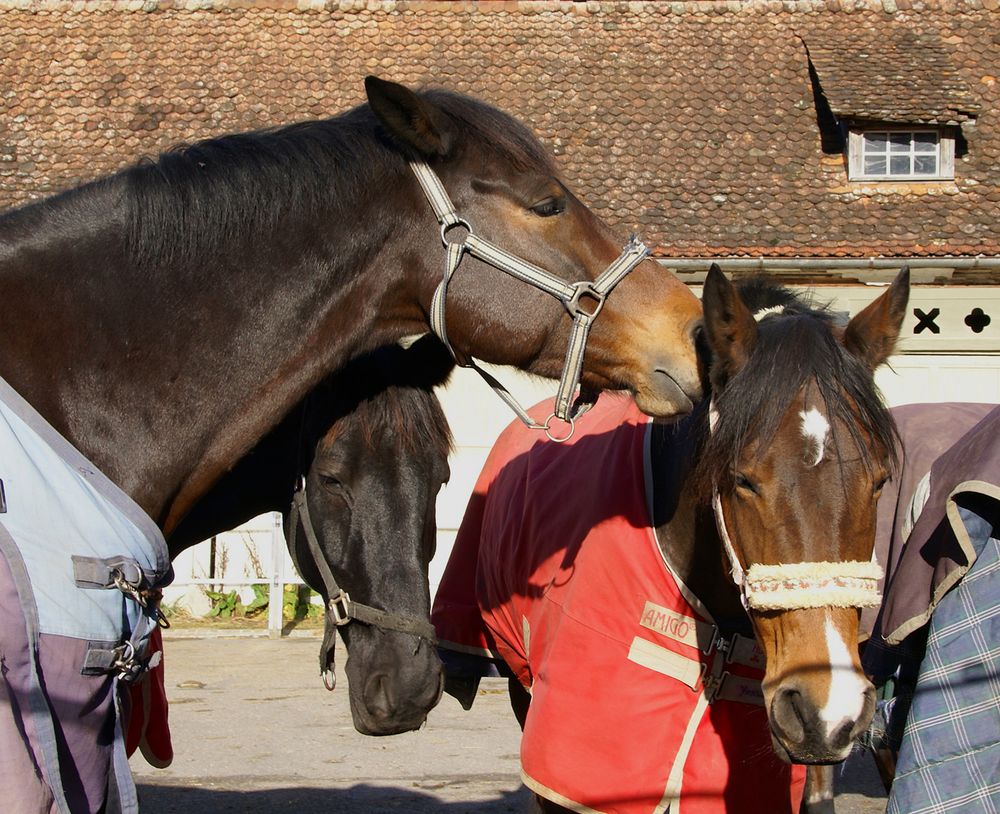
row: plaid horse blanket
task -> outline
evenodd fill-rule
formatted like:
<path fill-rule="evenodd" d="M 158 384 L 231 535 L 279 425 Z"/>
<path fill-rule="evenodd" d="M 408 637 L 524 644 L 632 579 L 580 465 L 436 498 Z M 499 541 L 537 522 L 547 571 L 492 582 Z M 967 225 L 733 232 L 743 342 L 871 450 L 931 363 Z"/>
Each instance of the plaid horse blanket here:
<path fill-rule="evenodd" d="M 127 760 L 123 724 L 128 699 L 127 686 L 155 662 L 147 653 L 150 638 L 157 625 L 158 588 L 170 581 L 171 571 L 167 548 L 161 532 L 136 504 L 50 426 L 7 383 L 0 378 L 0 783 L 4 796 L 0 809 L 19 813 L 137 812 L 138 802 Z"/>
<path fill-rule="evenodd" d="M 894 663 L 903 668 L 916 651 L 919 666 L 914 694 L 903 727 L 896 774 L 887 811 L 891 814 L 995 813 L 1000 811 L 1000 534 L 1000 407 L 977 405 L 922 405 L 910 407 L 920 426 L 952 433 L 975 413 L 981 414 L 971 428 L 945 452 L 937 457 L 913 490 L 913 498 L 901 513 L 906 516 L 887 580 L 885 597 L 865 659 L 870 672 L 886 674 Z M 913 463 L 907 430 L 913 425 L 901 422 L 905 452 Z M 926 644 L 922 652 L 918 646 L 926 632 Z"/>

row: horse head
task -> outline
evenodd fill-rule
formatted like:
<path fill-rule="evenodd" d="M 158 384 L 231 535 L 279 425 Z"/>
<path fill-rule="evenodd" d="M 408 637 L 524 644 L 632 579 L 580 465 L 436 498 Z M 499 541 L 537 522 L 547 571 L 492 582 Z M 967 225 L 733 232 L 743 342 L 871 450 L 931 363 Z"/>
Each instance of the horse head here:
<path fill-rule="evenodd" d="M 845 759 L 856 736 L 868 725 L 875 704 L 874 690 L 860 668 L 857 650 L 859 608 L 878 603 L 878 567 L 873 561 L 877 497 L 894 463 L 895 428 L 874 383 L 872 371 L 888 359 L 898 336 L 908 298 L 909 274 L 904 268 L 886 292 L 842 327 L 830 312 L 812 308 L 783 291 L 759 287 L 742 296 L 714 266 L 705 283 L 705 338 L 712 354 L 709 429 L 702 464 L 711 487 L 718 531 L 728 555 L 726 566 L 739 587 L 757 639 L 766 655 L 764 697 L 777 754 L 796 763 L 827 763 Z"/>
<path fill-rule="evenodd" d="M 402 158 L 426 164 L 437 176 L 467 230 L 565 282 L 594 281 L 622 254 L 623 241 L 576 197 L 560 177 L 547 151 L 523 124 L 496 109 L 463 96 L 439 90 L 416 93 L 400 85 L 370 77 L 365 80 L 369 104 L 384 129 L 383 137 Z M 583 385 L 590 390 L 623 389 L 632 391 L 640 408 L 652 415 L 673 416 L 689 413 L 701 392 L 694 339 L 700 322 L 699 304 L 685 286 L 651 260 L 644 260 L 615 287 L 595 317 L 584 363 Z M 502 272 L 473 253 L 455 276 L 448 302 L 448 336 L 459 357 L 475 354 L 492 362 L 511 364 L 543 375 L 557 376 L 563 364 L 570 321 L 558 300 Z M 423 266 L 420 291 L 406 293 L 426 306 L 440 277 L 445 255 L 440 240 L 451 241 L 434 225 L 434 213 L 404 161 L 399 161 L 396 199 L 408 210 L 405 264 Z"/>
<path fill-rule="evenodd" d="M 341 389 L 334 383 L 326 398 L 315 397 L 305 423 L 319 425 L 321 434 L 305 476 L 305 513 L 285 517 L 292 555 L 305 581 L 324 596 L 329 609 L 333 584 L 350 596 L 339 605 L 349 613 L 355 606 L 375 611 L 338 627 L 329 617 L 320 668 L 332 671 L 333 633 L 338 630 L 348 649 L 346 668 L 353 719 L 358 732 L 371 735 L 394 734 L 418 728 L 439 699 L 444 678 L 427 622 L 430 608 L 428 566 L 435 550 L 437 493 L 448 477 L 449 429 L 432 387 L 443 382 L 453 366 L 451 358 L 437 340 L 429 336 L 406 350 L 392 345 L 363 360 L 366 376 L 359 393 L 357 378 L 345 378 L 353 386 Z M 328 418 L 331 411 L 342 416 L 331 425 Z M 351 375 L 350 365 L 337 380 Z"/>

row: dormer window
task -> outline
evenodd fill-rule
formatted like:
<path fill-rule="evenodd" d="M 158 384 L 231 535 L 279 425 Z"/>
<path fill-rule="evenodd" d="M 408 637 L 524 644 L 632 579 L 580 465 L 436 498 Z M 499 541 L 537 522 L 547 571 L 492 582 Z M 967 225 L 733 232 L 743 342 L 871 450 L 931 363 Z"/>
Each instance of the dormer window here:
<path fill-rule="evenodd" d="M 947 128 L 849 127 L 847 145 L 850 180 L 875 180 L 896 181 L 919 180 L 949 180 L 954 178 L 954 139 Z"/>
<path fill-rule="evenodd" d="M 827 155 L 846 151 L 848 178 L 852 181 L 875 182 L 950 181 L 955 179 L 956 139 L 967 150 L 961 128 L 974 124 L 983 107 L 955 64 L 952 45 L 933 32 L 921 33 L 878 27 L 847 32 L 835 38 L 819 37 L 805 44 L 822 148 Z"/>

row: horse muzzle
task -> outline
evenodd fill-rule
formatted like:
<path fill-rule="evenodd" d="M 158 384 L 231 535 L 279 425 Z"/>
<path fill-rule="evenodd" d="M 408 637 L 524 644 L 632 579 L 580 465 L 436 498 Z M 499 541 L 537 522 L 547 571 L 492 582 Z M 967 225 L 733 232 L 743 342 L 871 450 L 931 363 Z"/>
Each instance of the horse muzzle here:
<path fill-rule="evenodd" d="M 356 730 L 362 734 L 376 736 L 398 734 L 419 729 L 442 696 L 444 681 L 442 666 L 433 646 L 409 634 L 372 631 L 381 641 L 374 647 L 359 646 L 358 637 L 353 635 L 346 666 L 352 717 Z"/>
<path fill-rule="evenodd" d="M 856 688 L 860 697 L 855 699 L 827 699 L 821 704 L 816 701 L 806 683 L 790 680 L 783 683 L 771 696 L 767 709 L 773 742 L 776 754 L 791 763 L 812 764 L 827 764 L 841 762 L 849 756 L 855 741 L 869 724 L 875 708 L 875 691 L 871 683 L 859 675 L 856 679 Z M 836 711 L 842 701 L 849 707 L 861 707 L 858 716 L 840 714 Z"/>

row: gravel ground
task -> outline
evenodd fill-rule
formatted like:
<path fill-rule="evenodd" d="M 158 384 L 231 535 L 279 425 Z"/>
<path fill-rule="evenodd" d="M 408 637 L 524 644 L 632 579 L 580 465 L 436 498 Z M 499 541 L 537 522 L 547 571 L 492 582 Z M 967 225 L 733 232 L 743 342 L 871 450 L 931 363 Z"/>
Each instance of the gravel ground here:
<path fill-rule="evenodd" d="M 527 811 L 528 795 L 519 782 L 518 747 L 520 733 L 507 702 L 505 681 L 485 681 L 473 709 L 467 713 L 448 695 L 430 714 L 427 724 L 418 732 L 384 738 L 360 736 L 353 728 L 342 670 L 339 688 L 330 694 L 322 686 L 315 666 L 319 641 L 314 635 L 273 640 L 261 637 L 231 637 L 216 631 L 192 632 L 166 631 L 166 677 L 175 760 L 167 770 L 149 767 L 138 754 L 131 761 L 141 797 L 143 814 L 213 814 L 217 812 L 359 813 L 408 812 L 415 814 L 496 814 Z M 885 796 L 869 759 L 849 761 L 838 777 L 837 814 L 884 814 Z"/>

